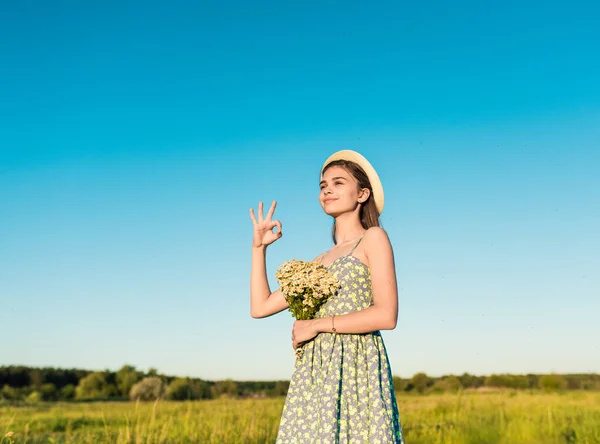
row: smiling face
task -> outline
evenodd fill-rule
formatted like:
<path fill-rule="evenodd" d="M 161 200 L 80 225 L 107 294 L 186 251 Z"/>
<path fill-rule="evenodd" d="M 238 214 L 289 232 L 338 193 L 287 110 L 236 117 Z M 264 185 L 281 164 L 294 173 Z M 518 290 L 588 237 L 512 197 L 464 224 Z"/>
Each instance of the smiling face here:
<path fill-rule="evenodd" d="M 367 200 L 370 191 L 366 188 L 360 189 L 356 179 L 344 168 L 340 166 L 331 166 L 324 171 L 320 185 L 320 192 L 319 199 L 322 207 L 326 214 L 335 217 L 343 213 L 357 211 L 360 204 Z"/>

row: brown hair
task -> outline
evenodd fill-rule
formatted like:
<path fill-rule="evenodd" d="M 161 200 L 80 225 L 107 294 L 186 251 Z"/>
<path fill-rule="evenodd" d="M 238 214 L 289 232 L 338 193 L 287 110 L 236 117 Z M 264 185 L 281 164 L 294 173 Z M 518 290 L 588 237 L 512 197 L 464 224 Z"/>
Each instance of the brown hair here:
<path fill-rule="evenodd" d="M 372 187 L 368 177 L 364 170 L 357 163 L 347 160 L 334 160 L 326 165 L 322 170 L 322 174 L 331 167 L 336 166 L 344 168 L 347 172 L 353 176 L 356 181 L 359 190 L 365 188 L 369 189 L 370 194 L 367 200 L 361 204 L 359 216 L 362 227 L 366 229 L 380 226 L 379 219 L 380 215 L 378 211 L 374 200 Z M 332 231 L 332 237 L 334 244 L 337 244 L 335 219 L 334 221 Z"/>

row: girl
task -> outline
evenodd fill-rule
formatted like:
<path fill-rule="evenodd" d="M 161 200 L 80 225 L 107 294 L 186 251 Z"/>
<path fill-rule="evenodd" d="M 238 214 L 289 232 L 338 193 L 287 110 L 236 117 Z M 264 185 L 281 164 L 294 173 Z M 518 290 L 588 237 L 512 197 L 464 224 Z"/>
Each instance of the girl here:
<path fill-rule="evenodd" d="M 276 443 L 404 443 L 388 358 L 380 330 L 394 330 L 397 321 L 398 299 L 393 251 L 386 233 L 379 225 L 379 216 L 383 209 L 384 199 L 383 188 L 376 172 L 366 159 L 354 151 L 342 150 L 329 157 L 321 170 L 319 201 L 324 211 L 334 219 L 332 234 L 334 247 L 314 259 L 328 268 L 341 284 L 340 290 L 321 307 L 315 319 L 294 321 L 292 333 L 292 347 L 303 344 L 304 353 L 296 362 L 279 427 Z M 261 201 L 258 208 L 258 219 L 251 208 L 250 213 L 254 226 L 251 281 L 250 285 L 252 318 L 262 318 L 285 310 L 289 306 L 280 290 L 271 293 L 266 274 L 266 247 L 282 236 L 281 223 L 273 218 L 276 202 L 272 204 L 265 218 Z"/>

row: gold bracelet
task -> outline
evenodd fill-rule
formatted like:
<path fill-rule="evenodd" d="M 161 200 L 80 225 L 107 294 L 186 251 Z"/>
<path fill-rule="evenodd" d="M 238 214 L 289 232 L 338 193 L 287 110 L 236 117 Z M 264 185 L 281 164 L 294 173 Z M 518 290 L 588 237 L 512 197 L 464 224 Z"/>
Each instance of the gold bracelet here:
<path fill-rule="evenodd" d="M 334 322 L 335 315 L 333 315 L 332 318 L 332 332 L 335 334 L 337 334 L 337 331 L 335 327 Z"/>

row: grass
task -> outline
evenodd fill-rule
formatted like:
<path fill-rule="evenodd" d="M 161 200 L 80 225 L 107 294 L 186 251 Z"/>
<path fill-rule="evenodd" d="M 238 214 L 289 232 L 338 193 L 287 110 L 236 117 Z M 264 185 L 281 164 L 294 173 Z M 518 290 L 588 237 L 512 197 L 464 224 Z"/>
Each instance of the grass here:
<path fill-rule="evenodd" d="M 222 398 L 217 400 L 184 402 L 129 403 L 44 403 L 33 405 L 0 407 L 0 444 L 27 443 L 210 443 L 271 443 L 275 441 L 279 419 L 284 399 L 239 400 Z M 400 394 L 398 400 L 407 444 L 428 443 L 474 444 L 491 443 L 567 443 L 600 444 L 600 392 L 576 392 L 554 393 L 504 391 L 488 393 L 465 392 L 458 394 L 446 394 L 418 396 Z"/>

